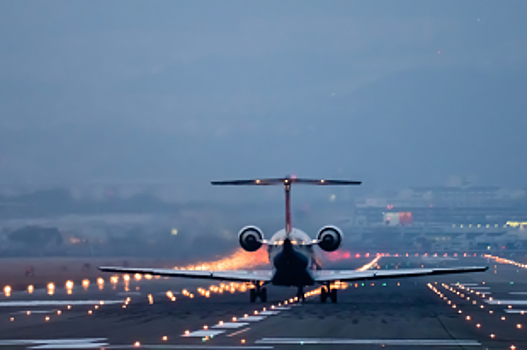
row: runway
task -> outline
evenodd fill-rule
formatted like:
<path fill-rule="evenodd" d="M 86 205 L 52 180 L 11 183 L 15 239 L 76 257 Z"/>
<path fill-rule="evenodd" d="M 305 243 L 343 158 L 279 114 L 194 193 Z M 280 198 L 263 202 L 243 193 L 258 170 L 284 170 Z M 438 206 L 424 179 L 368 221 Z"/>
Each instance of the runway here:
<path fill-rule="evenodd" d="M 51 296 L 46 289 L 36 290 L 31 294 L 26 291 L 14 291 L 0 299 L 0 349 L 288 349 L 292 348 L 321 349 L 369 349 L 373 348 L 424 349 L 527 349 L 527 269 L 521 265 L 527 262 L 524 255 L 523 261 L 515 260 L 518 264 L 481 257 L 475 257 L 432 261 L 402 256 L 382 258 L 379 262 L 380 268 L 431 266 L 461 266 L 490 265 L 488 272 L 453 276 L 395 279 L 351 284 L 340 291 L 338 304 L 321 304 L 317 294 L 308 297 L 305 303 L 292 302 L 296 289 L 269 287 L 269 303 L 248 303 L 248 293 L 225 284 L 174 279 L 129 280 L 126 292 L 124 282 L 110 283 L 110 276 L 101 275 L 105 282 L 102 286 L 93 280 L 86 289 L 80 285 L 72 286 L 70 295 L 63 287 L 56 286 Z M 356 267 L 368 261 L 355 261 Z"/>

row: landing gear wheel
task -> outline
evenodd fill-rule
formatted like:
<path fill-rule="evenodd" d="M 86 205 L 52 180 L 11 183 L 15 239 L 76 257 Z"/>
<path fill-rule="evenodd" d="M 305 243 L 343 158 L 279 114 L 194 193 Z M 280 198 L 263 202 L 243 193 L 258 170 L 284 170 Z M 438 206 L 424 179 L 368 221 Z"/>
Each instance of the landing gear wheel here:
<path fill-rule="evenodd" d="M 250 289 L 250 302 L 253 303 L 255 302 L 257 297 L 257 293 L 255 289 Z"/>
<path fill-rule="evenodd" d="M 325 287 L 323 287 L 321 288 L 320 301 L 321 303 L 325 303 L 328 296 L 328 295 L 327 291 Z"/>
<path fill-rule="evenodd" d="M 267 289 L 264 287 L 263 287 L 260 292 L 260 298 L 263 303 L 266 303 L 267 301 Z"/>
<path fill-rule="evenodd" d="M 329 294 L 332 303 L 337 303 L 337 289 L 332 289 L 330 293 L 329 292 L 330 296 Z"/>
<path fill-rule="evenodd" d="M 305 295 L 303 287 L 299 287 L 298 290 L 296 297 L 297 297 L 297 301 L 300 302 L 305 302 Z"/>

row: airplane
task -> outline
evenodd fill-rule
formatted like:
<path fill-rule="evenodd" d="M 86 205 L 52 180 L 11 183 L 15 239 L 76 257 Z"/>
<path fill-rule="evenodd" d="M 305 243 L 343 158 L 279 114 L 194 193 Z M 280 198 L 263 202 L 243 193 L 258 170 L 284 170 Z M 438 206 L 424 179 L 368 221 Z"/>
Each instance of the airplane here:
<path fill-rule="evenodd" d="M 332 287 L 338 282 L 348 282 L 417 276 L 449 274 L 486 271 L 489 267 L 417 268 L 386 270 L 322 270 L 314 251 L 315 245 L 327 252 L 335 251 L 342 245 L 343 233 L 338 227 L 331 225 L 322 227 L 318 232 L 315 239 L 311 239 L 306 233 L 292 226 L 291 213 L 291 186 L 299 184 L 324 186 L 339 185 L 361 185 L 361 181 L 314 179 L 306 179 L 287 176 L 282 178 L 273 178 L 225 181 L 212 181 L 211 185 L 256 186 L 268 186 L 279 185 L 284 187 L 285 195 L 285 228 L 278 231 L 269 239 L 265 239 L 262 230 L 256 226 L 245 226 L 238 233 L 239 245 L 248 252 L 255 252 L 263 246 L 267 246 L 269 261 L 273 264 L 273 269 L 252 271 L 246 270 L 220 271 L 204 270 L 183 270 L 156 268 L 98 267 L 104 272 L 157 275 L 162 276 L 230 281 L 251 283 L 255 286 L 250 291 L 250 303 L 255 302 L 258 298 L 263 302 L 267 302 L 267 292 L 266 285 L 297 287 L 297 294 L 298 300 L 304 300 L 304 287 L 318 284 L 322 285 L 320 296 L 320 302 L 325 303 L 329 298 L 333 304 L 337 302 L 337 289 Z"/>

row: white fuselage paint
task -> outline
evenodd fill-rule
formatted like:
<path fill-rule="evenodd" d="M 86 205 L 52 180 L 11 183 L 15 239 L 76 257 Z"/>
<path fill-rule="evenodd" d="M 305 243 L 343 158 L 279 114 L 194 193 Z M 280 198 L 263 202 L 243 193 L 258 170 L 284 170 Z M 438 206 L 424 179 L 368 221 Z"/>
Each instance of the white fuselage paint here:
<path fill-rule="evenodd" d="M 295 252 L 299 253 L 306 257 L 310 263 L 309 266 L 314 266 L 315 263 L 320 267 L 320 262 L 314 251 L 313 247 L 312 240 L 306 233 L 301 230 L 293 227 L 289 236 L 294 248 Z M 282 229 L 274 234 L 268 241 L 268 249 L 269 261 L 273 262 L 276 255 L 282 251 L 283 243 L 287 236 L 285 229 Z"/>

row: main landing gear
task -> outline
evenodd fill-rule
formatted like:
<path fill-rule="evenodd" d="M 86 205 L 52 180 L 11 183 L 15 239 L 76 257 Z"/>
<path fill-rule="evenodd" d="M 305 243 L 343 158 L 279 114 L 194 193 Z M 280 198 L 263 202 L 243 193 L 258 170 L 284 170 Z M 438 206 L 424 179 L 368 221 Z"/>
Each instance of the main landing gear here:
<path fill-rule="evenodd" d="M 332 303 L 336 303 L 337 301 L 337 289 L 332 289 L 328 286 L 326 287 L 322 287 L 321 290 L 320 299 L 321 303 L 325 303 L 328 297 L 330 299 Z"/>
<path fill-rule="evenodd" d="M 250 289 L 250 302 L 253 303 L 257 301 L 255 300 L 259 297 L 262 302 L 267 302 L 267 288 L 263 287 L 256 283 L 255 285 L 255 289 Z"/>
<path fill-rule="evenodd" d="M 304 287 L 299 285 L 297 294 L 296 296 L 298 301 L 306 302 L 305 301 Z"/>

